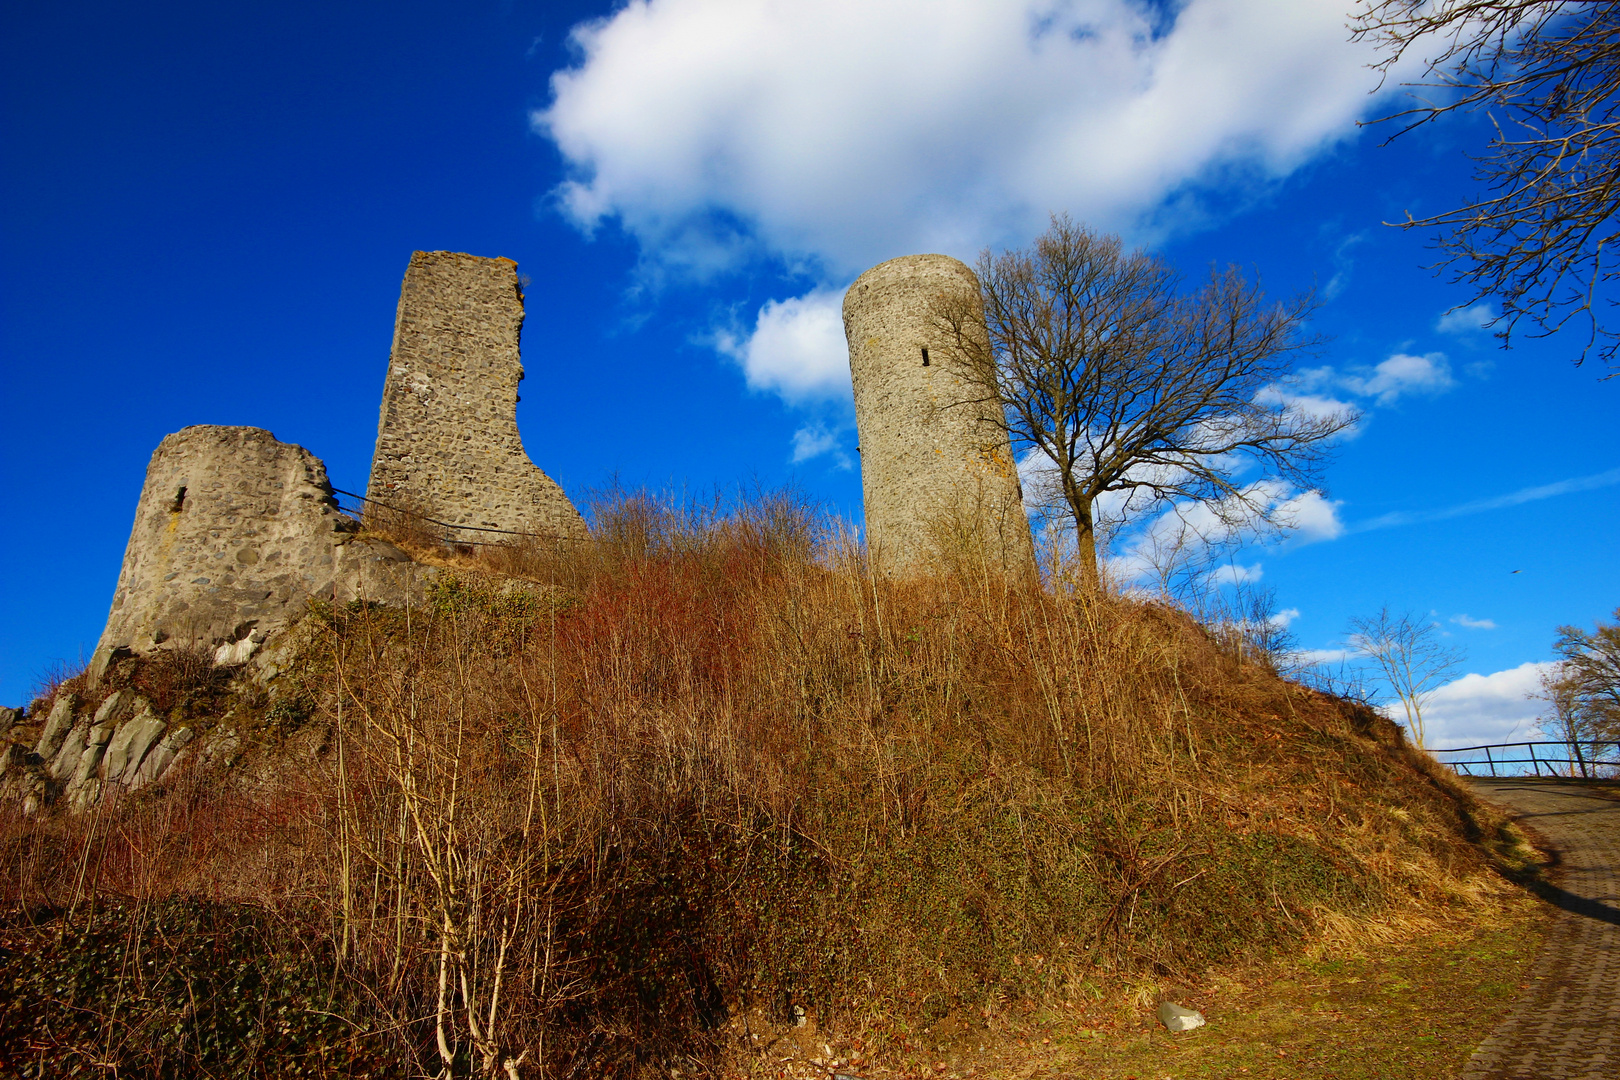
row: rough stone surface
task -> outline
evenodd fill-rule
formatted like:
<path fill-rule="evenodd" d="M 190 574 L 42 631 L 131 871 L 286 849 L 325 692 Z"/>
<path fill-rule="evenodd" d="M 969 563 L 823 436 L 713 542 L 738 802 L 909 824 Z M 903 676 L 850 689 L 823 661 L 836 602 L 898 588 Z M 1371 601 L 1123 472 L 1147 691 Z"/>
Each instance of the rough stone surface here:
<path fill-rule="evenodd" d="M 1546 839 L 1558 855 L 1561 875 L 1556 888 L 1543 894 L 1556 908 L 1554 923 L 1531 967 L 1520 998 L 1463 1069 L 1462 1080 L 1604 1080 L 1620 1075 L 1620 803 L 1565 782 L 1521 779 L 1477 779 L 1470 782 L 1482 797 L 1500 804 Z"/>
<path fill-rule="evenodd" d="M 367 497 L 455 525 L 510 530 L 550 537 L 579 538 L 585 535 L 584 521 L 558 485 L 528 459 L 519 436 L 515 413 L 522 371 L 518 337 L 525 313 L 514 261 L 448 252 L 414 252 L 401 291 Z M 501 540 L 500 535 L 452 528 L 451 539 L 467 541 Z"/>
<path fill-rule="evenodd" d="M 92 720 L 93 725 L 111 724 L 115 725 L 119 723 L 128 715 L 139 707 L 145 708 L 144 701 L 139 700 L 134 692 L 128 689 L 120 689 L 108 695 L 97 709 Z"/>
<path fill-rule="evenodd" d="M 1018 573 L 1034 570 L 1033 547 L 1015 465 L 1005 431 L 998 425 L 989 391 L 966 375 L 945 332 L 936 327 L 929 311 L 936 297 L 949 292 L 978 296 L 979 282 L 967 265 L 944 255 L 914 255 L 888 261 L 863 273 L 845 294 L 843 316 L 849 350 L 858 431 L 868 546 L 877 570 L 895 574 L 926 572 L 951 548 L 980 550 L 988 559 Z"/>
<path fill-rule="evenodd" d="M 81 753 L 67 786 L 70 796 L 83 790 L 90 779 L 94 777 L 101 763 L 115 730 L 112 724 L 97 724 L 88 730 L 85 748 Z"/>
<path fill-rule="evenodd" d="M 152 748 L 128 782 L 131 789 L 137 789 L 155 781 L 160 781 L 168 775 L 172 765 L 177 764 L 181 753 L 197 736 L 192 728 L 178 728 L 165 733 Z"/>
<path fill-rule="evenodd" d="M 426 584 L 440 573 L 440 569 L 415 563 L 406 552 L 386 541 L 374 537 L 342 542 L 334 554 L 334 575 L 330 593 L 332 599 L 338 602 L 365 600 L 396 607 L 418 602 L 424 597 Z"/>
<path fill-rule="evenodd" d="M 48 716 L 35 751 L 43 760 L 50 761 L 56 756 L 73 724 L 77 702 L 73 694 L 63 693 L 57 697 Z"/>
<path fill-rule="evenodd" d="M 357 525 L 338 509 L 321 461 L 299 446 L 283 443 L 263 429 L 206 425 L 189 427 L 162 440 L 150 462 L 109 618 L 91 667 L 98 675 L 115 648 L 146 652 L 166 641 L 213 646 L 301 613 L 306 600 L 331 585 L 336 539 Z"/>
<path fill-rule="evenodd" d="M 81 721 L 70 728 L 56 753 L 48 762 L 46 769 L 50 776 L 60 779 L 66 779 L 73 775 L 88 743 L 88 734 L 91 726 L 88 721 Z"/>
<path fill-rule="evenodd" d="M 166 723 L 147 710 L 143 710 L 139 715 L 120 726 L 108 746 L 104 761 L 103 775 L 107 782 L 129 784 L 134 778 L 140 765 L 153 744 L 166 729 Z"/>
<path fill-rule="evenodd" d="M 194 426 L 164 438 L 151 459 L 107 625 L 91 665 L 97 678 L 117 649 L 142 653 L 166 645 L 234 646 L 230 657 L 253 651 L 240 641 L 261 642 L 267 634 L 303 616 L 310 598 L 344 601 L 360 597 L 386 602 L 421 585 L 402 551 L 382 541 L 354 539 L 358 523 L 339 511 L 322 462 L 302 447 L 277 441 L 270 432 L 250 427 Z"/>
<path fill-rule="evenodd" d="M 6 737 L 14 726 L 20 722 L 23 716 L 23 709 L 8 707 L 0 707 L 0 739 Z"/>

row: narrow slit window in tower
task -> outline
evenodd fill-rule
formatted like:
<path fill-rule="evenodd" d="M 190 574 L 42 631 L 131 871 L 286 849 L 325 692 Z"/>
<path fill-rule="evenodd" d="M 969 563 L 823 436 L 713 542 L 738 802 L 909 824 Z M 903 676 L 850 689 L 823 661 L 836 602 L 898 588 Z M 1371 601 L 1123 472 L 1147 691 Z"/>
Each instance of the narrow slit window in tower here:
<path fill-rule="evenodd" d="M 930 357 L 928 348 L 925 346 L 921 348 L 922 362 L 925 367 L 930 366 Z"/>
<path fill-rule="evenodd" d="M 177 513 L 183 510 L 184 503 L 187 490 L 186 486 L 180 486 L 177 490 L 176 494 L 170 508 L 171 512 Z"/>

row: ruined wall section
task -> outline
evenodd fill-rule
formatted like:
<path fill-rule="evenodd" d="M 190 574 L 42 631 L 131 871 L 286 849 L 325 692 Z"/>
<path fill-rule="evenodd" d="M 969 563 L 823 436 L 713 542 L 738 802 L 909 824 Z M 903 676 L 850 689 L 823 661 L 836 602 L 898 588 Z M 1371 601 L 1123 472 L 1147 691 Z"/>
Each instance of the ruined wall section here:
<path fill-rule="evenodd" d="M 322 461 L 302 447 L 278 441 L 270 432 L 257 428 L 199 425 L 163 438 L 150 462 L 107 623 L 93 659 L 92 671 L 97 677 L 117 650 L 143 653 L 171 642 L 220 647 L 219 661 L 240 664 L 269 633 L 302 617 L 311 598 L 344 600 L 364 597 L 398 603 L 408 587 L 408 557 L 390 544 L 353 538 L 359 524 L 339 510 Z"/>
<path fill-rule="evenodd" d="M 973 381 L 960 360 L 947 332 L 936 327 L 932 308 L 938 296 L 952 292 L 978 298 L 980 285 L 972 270 L 955 258 L 929 254 L 897 258 L 866 271 L 847 291 L 843 306 L 856 410 L 868 544 L 874 564 L 882 573 L 923 573 L 956 554 L 977 554 L 1014 573 L 1030 572 L 1034 566 L 1033 546 L 1008 437 L 996 419 L 991 390 Z"/>
<path fill-rule="evenodd" d="M 530 461 L 522 446 L 515 415 L 522 370 L 518 344 L 524 310 L 514 261 L 447 252 L 414 252 L 402 286 L 367 497 L 427 515 L 451 524 L 578 538 L 586 535 L 583 519 L 558 485 Z M 461 540 L 499 539 L 488 534 L 466 529 L 452 535 Z"/>

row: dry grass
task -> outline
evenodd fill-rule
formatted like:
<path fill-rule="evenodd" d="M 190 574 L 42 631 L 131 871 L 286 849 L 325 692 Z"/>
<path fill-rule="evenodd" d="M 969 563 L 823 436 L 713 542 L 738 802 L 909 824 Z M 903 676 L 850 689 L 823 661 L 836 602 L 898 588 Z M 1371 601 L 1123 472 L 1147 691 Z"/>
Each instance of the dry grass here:
<path fill-rule="evenodd" d="M 1144 996 L 1222 966 L 1401 939 L 1454 914 L 1485 910 L 1499 880 L 1489 865 L 1524 860 L 1500 822 L 1373 713 L 1280 680 L 1169 607 L 1008 581 L 956 558 L 933 580 L 874 580 L 857 545 L 790 496 L 697 511 L 634 495 L 597 508 L 592 544 L 487 550 L 462 574 L 442 576 L 424 608 L 322 610 L 284 700 L 301 699 L 302 726 L 283 724 L 222 783 L 215 775 L 102 810 L 89 821 L 6 822 L 5 900 L 75 911 L 85 896 L 202 896 L 299 912 L 300 926 L 320 928 L 358 1030 L 381 1034 L 399 1069 L 430 1075 L 592 1075 L 720 1069 L 738 1061 L 741 1018 L 780 1025 L 802 1016 L 836 1054 L 898 1063 L 923 1029 L 946 1022 L 987 1030 L 1015 1010 L 1132 984 Z M 255 730 L 245 696 L 232 722 Z"/>

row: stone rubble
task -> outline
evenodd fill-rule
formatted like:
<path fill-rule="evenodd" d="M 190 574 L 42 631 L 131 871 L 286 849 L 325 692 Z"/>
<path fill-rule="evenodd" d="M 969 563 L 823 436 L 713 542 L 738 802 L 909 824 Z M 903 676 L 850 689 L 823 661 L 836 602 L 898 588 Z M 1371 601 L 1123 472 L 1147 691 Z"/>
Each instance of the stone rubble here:
<path fill-rule="evenodd" d="M 163 780 L 185 765 L 186 750 L 198 735 L 190 726 L 173 727 L 154 712 L 150 703 L 128 688 L 112 692 L 90 715 L 78 710 L 79 698 L 70 692 L 57 696 L 34 746 L 7 737 L 0 745 L 0 798 L 20 801 L 27 815 L 57 804 L 75 812 L 91 809 L 113 789 L 131 792 Z M 218 738 L 221 764 L 229 764 L 240 742 L 232 728 Z M 16 725 L 6 735 L 18 734 Z"/>

